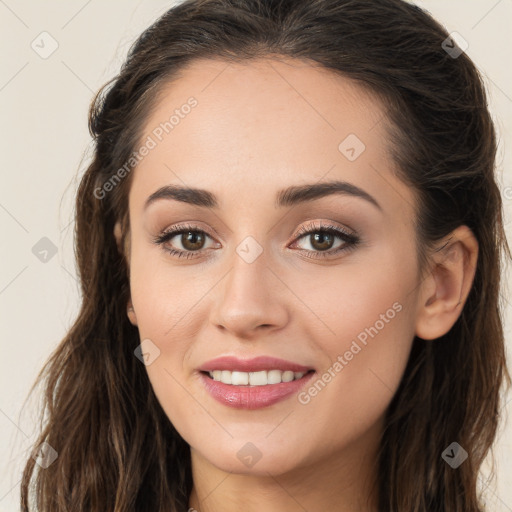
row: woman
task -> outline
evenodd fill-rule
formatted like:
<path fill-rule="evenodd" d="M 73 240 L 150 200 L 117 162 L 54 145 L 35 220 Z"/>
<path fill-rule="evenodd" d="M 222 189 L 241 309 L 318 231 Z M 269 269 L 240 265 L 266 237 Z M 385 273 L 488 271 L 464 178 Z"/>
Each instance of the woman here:
<path fill-rule="evenodd" d="M 399 0 L 274 0 L 188 0 L 170 10 L 139 37 L 119 75 L 98 94 L 90 110 L 90 129 L 96 141 L 94 157 L 79 186 L 76 207 L 76 251 L 83 295 L 81 311 L 73 327 L 45 367 L 47 422 L 23 475 L 21 502 L 24 511 L 174 511 L 289 510 L 482 512 L 477 485 L 478 471 L 494 440 L 499 420 L 501 385 L 511 385 L 505 362 L 503 327 L 499 307 L 500 255 L 510 254 L 503 231 L 501 200 L 494 173 L 496 142 L 483 85 L 473 63 L 439 24 L 419 8 Z M 29 484 L 35 478 L 34 508 L 30 507 Z"/>

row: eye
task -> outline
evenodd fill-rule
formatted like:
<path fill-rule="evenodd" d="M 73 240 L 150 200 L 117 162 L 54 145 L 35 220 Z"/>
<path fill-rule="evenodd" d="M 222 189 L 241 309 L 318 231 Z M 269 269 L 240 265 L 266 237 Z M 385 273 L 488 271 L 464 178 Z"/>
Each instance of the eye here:
<path fill-rule="evenodd" d="M 202 251 L 206 237 L 211 238 L 206 232 L 193 225 L 177 225 L 163 232 L 153 239 L 153 242 L 162 246 L 173 239 L 177 238 L 183 249 L 163 248 L 173 256 L 189 258 L 195 257 L 198 252 Z"/>
<path fill-rule="evenodd" d="M 360 239 L 358 235 L 331 224 L 319 224 L 313 223 L 300 229 L 297 235 L 297 240 L 306 239 L 313 249 L 303 249 L 307 252 L 312 254 L 308 257 L 313 259 L 326 258 L 355 248 L 360 241 Z M 336 239 L 342 242 L 333 250 L 333 245 Z M 299 242 L 295 242 L 295 245 Z"/>
<path fill-rule="evenodd" d="M 322 258 L 326 258 L 354 248 L 360 242 L 360 238 L 354 233 L 346 231 L 331 224 L 317 224 L 313 223 L 300 229 L 296 236 L 296 241 L 293 245 L 297 244 L 299 240 L 309 237 L 308 241 L 312 249 L 299 249 L 302 251 L 310 254 L 309 258 L 313 259 Z M 198 226 L 192 225 L 177 225 L 161 233 L 153 239 L 153 243 L 164 246 L 165 251 L 172 256 L 183 257 L 188 259 L 196 257 L 204 250 L 204 245 L 207 238 L 211 238 L 204 230 L 198 229 Z M 182 248 L 166 247 L 164 245 L 176 237 Z M 334 249 L 332 247 L 336 238 L 342 242 Z"/>

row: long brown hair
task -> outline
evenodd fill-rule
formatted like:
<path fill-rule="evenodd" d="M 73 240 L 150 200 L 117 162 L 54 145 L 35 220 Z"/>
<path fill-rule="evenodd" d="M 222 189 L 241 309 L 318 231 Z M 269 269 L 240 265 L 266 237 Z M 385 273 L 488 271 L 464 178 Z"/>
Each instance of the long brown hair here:
<path fill-rule="evenodd" d="M 158 98 L 158 92 L 188 64 L 199 58 L 219 58 L 231 63 L 272 55 L 309 60 L 357 81 L 383 99 L 387 107 L 391 147 L 401 178 L 419 193 L 417 220 L 418 255 L 424 269 L 426 250 L 461 224 L 469 226 L 479 242 L 479 256 L 473 285 L 458 321 L 442 339 L 428 341 L 415 338 L 403 379 L 389 407 L 379 457 L 379 511 L 386 512 L 481 512 L 477 481 L 480 468 L 495 439 L 500 417 L 500 388 L 512 382 L 506 367 L 500 291 L 500 262 L 503 254 L 511 258 L 502 223 L 502 201 L 495 177 L 496 138 L 481 77 L 465 52 L 456 57 L 446 50 L 447 31 L 420 8 L 400 0 L 187 0 L 169 10 L 138 38 L 118 76 L 103 87 L 91 104 L 89 125 L 95 144 L 93 159 L 82 178 L 76 197 L 75 248 L 82 294 L 81 310 L 74 324 L 37 377 L 45 386 L 43 415 L 47 418 L 35 447 L 46 441 L 59 455 L 46 469 L 39 468 L 31 456 L 25 466 L 21 489 L 22 511 L 59 512 L 127 511 L 185 512 L 192 485 L 189 447 L 173 427 L 155 397 L 144 366 L 133 354 L 140 342 L 138 330 L 128 320 L 129 281 L 126 257 L 117 247 L 112 231 L 117 220 L 122 220 L 124 237 L 128 231 L 128 195 L 132 172 L 102 198 L 97 192 L 128 162 L 141 136 L 141 127 Z M 469 458 L 454 471 L 442 458 L 442 453 L 454 440 L 468 452 Z"/>

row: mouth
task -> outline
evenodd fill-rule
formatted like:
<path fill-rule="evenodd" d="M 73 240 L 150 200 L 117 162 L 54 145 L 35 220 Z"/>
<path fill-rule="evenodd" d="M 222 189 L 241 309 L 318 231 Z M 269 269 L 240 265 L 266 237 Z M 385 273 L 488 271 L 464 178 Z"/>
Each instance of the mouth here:
<path fill-rule="evenodd" d="M 257 409 L 267 407 L 290 398 L 299 392 L 316 373 L 315 369 L 295 362 L 268 356 L 260 356 L 250 359 L 237 358 L 231 355 L 225 355 L 209 361 L 195 370 L 200 374 L 202 384 L 211 397 L 226 406 L 238 409 Z"/>
<path fill-rule="evenodd" d="M 199 371 L 208 378 L 214 381 L 233 386 L 248 386 L 246 387 L 274 385 L 300 380 L 306 375 L 316 371 L 312 369 L 305 371 L 295 372 L 291 370 L 268 369 L 270 370 L 264 370 L 251 372 L 223 370 Z"/>
<path fill-rule="evenodd" d="M 236 409 L 252 410 L 265 408 L 286 400 L 299 393 L 316 374 L 316 370 L 309 370 L 305 372 L 293 372 L 289 370 L 283 371 L 273 369 L 268 371 L 262 370 L 254 372 L 243 372 L 222 370 L 198 371 L 204 388 L 213 399 L 225 406 Z"/>

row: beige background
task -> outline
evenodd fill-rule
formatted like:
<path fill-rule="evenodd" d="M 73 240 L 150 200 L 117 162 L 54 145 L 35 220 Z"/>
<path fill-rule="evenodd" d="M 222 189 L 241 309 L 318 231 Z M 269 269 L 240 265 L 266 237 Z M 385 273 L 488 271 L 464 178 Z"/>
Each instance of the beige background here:
<path fill-rule="evenodd" d="M 93 93 L 116 73 L 133 39 L 173 3 L 168 1 L 100 0 L 44 1 L 0 0 L 0 23 L 2 66 L 0 70 L 1 154 L 0 221 L 2 232 L 0 278 L 1 357 L 0 364 L 0 512 L 19 511 L 18 498 L 21 466 L 35 437 L 35 399 L 20 410 L 30 387 L 43 363 L 71 325 L 78 308 L 78 291 L 73 254 L 72 208 L 77 179 L 87 164 L 90 139 L 87 128 L 87 110 Z M 469 44 L 467 52 L 486 77 L 490 100 L 500 137 L 499 166 L 500 180 L 505 201 L 507 228 L 511 242 L 512 175 L 511 171 L 512 87 L 512 0 L 427 0 L 417 3 L 427 9 L 451 31 L 458 31 Z M 512 426 L 504 413 L 500 439 L 496 446 L 498 474 L 496 484 L 487 488 L 488 511 L 512 511 Z M 55 245 L 57 253 L 44 264 L 31 250 L 45 236 Z M 507 304 L 506 328 L 509 354 L 512 343 L 510 297 Z M 52 44 L 59 44 L 54 53 L 44 59 L 31 46 L 33 41 L 39 52 L 50 51 Z M 509 417 L 512 409 L 512 398 L 509 394 L 506 410 Z M 51 35 L 39 36 L 44 30 Z"/>

